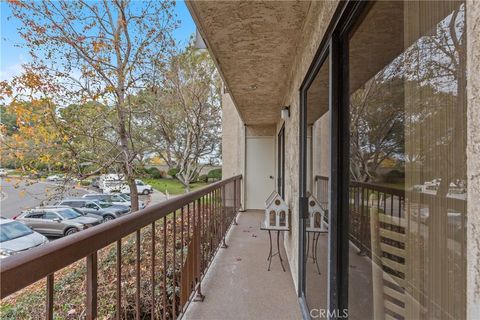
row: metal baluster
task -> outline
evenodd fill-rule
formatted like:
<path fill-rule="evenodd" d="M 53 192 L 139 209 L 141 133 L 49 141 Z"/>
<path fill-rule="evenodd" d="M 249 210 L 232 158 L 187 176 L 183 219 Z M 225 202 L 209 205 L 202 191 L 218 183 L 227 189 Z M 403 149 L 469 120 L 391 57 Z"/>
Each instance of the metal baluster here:
<path fill-rule="evenodd" d="M 163 221 L 163 292 L 163 319 L 166 320 L 167 318 L 167 298 L 166 300 L 167 291 L 166 284 L 167 284 L 166 280 L 167 266 L 167 235 L 167 221 L 166 216 L 164 216 Z"/>
<path fill-rule="evenodd" d="M 121 250 L 121 239 L 117 241 L 116 252 L 117 253 L 116 266 L 117 277 L 116 282 L 116 319 L 121 319 L 121 261 L 122 257 Z"/>
<path fill-rule="evenodd" d="M 182 205 L 181 212 L 181 253 L 180 251 L 181 257 L 180 266 L 180 270 L 183 270 L 184 260 L 184 208 Z M 180 283 L 180 297 L 184 296 L 183 295 L 181 281 L 184 281 L 181 279 L 185 276 L 184 275 L 182 271 L 180 275 L 181 276 Z M 179 309 L 180 311 L 183 310 L 183 305 L 181 305 Z"/>
<path fill-rule="evenodd" d="M 152 290 L 151 297 L 152 301 L 151 310 L 151 318 L 154 319 L 155 317 L 155 222 L 153 222 L 151 226 L 152 226 L 151 241 L 151 280 Z"/>
<path fill-rule="evenodd" d="M 49 320 L 53 320 L 53 315 L 54 295 L 54 275 L 53 273 L 47 276 L 47 291 L 46 312 L 46 319 Z"/>
<path fill-rule="evenodd" d="M 135 297 L 136 305 L 136 320 L 140 320 L 140 292 L 141 288 L 140 287 L 140 243 L 141 237 L 140 230 L 137 230 L 136 233 L 136 293 Z"/>
<path fill-rule="evenodd" d="M 200 210 L 201 206 L 200 199 L 197 199 L 196 221 L 197 225 L 197 233 L 199 233 L 196 240 L 198 241 L 197 245 L 195 248 L 196 253 L 195 258 L 197 261 L 197 265 L 198 267 L 196 276 L 198 277 L 197 282 L 198 280 L 198 286 L 196 295 L 194 301 L 202 301 L 204 300 L 204 296 L 201 291 L 201 282 L 202 278 L 201 263 L 200 265 L 201 259 L 201 228 L 201 219 L 200 214 L 201 216 Z M 194 219 L 195 217 L 195 209 L 194 210 Z M 195 204 L 194 203 L 194 208 L 195 208 Z"/>
<path fill-rule="evenodd" d="M 87 308 L 87 316 L 86 314 L 87 319 L 97 319 L 97 286 L 98 288 L 97 279 L 97 251 L 87 256 L 86 260 L 87 264 L 87 304 L 86 302 Z"/>
<path fill-rule="evenodd" d="M 225 240 L 226 234 L 226 227 L 227 229 L 226 221 L 226 217 L 225 198 L 225 191 L 226 193 L 225 186 L 224 186 L 221 187 L 221 192 L 220 194 L 221 196 L 220 213 L 222 221 L 222 248 L 226 248 L 228 247 Z"/>
<path fill-rule="evenodd" d="M 176 264 L 176 257 L 177 253 L 176 248 L 176 232 L 177 226 L 176 213 L 176 209 L 173 213 L 173 245 L 172 243 L 173 251 L 173 301 L 173 305 L 172 309 L 173 315 L 173 319 L 176 319 L 176 269 L 177 271 Z"/>
<path fill-rule="evenodd" d="M 238 225 L 237 220 L 236 213 L 237 215 L 237 180 L 234 180 L 233 185 L 234 189 L 233 194 L 234 200 L 233 209 L 234 225 Z"/>

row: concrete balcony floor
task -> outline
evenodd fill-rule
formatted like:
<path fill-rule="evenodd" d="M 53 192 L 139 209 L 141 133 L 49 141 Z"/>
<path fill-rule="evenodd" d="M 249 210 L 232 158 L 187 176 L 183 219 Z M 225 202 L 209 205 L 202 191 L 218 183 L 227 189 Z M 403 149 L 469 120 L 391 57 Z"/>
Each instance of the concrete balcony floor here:
<path fill-rule="evenodd" d="M 238 214 L 238 224 L 231 227 L 226 239 L 228 248 L 219 250 L 202 283 L 202 292 L 206 299 L 202 302 L 191 302 L 185 313 L 184 319 L 192 320 L 203 319 L 213 320 L 220 319 L 224 320 L 237 319 L 301 319 L 301 313 L 288 263 L 281 238 L 280 245 L 286 273 L 282 270 L 278 256 L 274 256 L 271 267 L 271 271 L 267 271 L 268 264 L 266 260 L 269 248 L 268 232 L 259 230 L 263 215 L 263 211 L 249 211 Z"/>

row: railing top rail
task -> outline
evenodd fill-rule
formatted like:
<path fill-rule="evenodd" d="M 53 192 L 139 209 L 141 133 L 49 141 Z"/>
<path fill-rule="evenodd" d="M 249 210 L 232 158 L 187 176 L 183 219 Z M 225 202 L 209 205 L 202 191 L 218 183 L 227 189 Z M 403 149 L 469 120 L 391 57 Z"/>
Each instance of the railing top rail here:
<path fill-rule="evenodd" d="M 3 298 L 75 262 L 140 229 L 162 218 L 172 212 L 233 181 L 241 179 L 241 174 L 212 184 L 198 190 L 181 195 L 156 205 L 151 206 L 134 213 L 95 227 L 55 241 L 16 255 L 4 260 L 0 265 L 0 278 L 1 284 L 0 297 Z"/>
<path fill-rule="evenodd" d="M 405 191 L 400 189 L 389 187 L 387 187 L 379 185 L 366 182 L 355 181 L 351 180 L 350 182 L 350 186 L 355 187 L 362 187 L 381 192 L 403 197 L 405 196 Z M 316 177 L 315 175 L 315 181 L 321 180 L 323 181 L 327 180 L 327 182 L 329 178 L 325 176 L 321 176 L 317 175 Z"/>
<path fill-rule="evenodd" d="M 372 190 L 377 191 L 384 193 L 390 194 L 401 197 L 405 197 L 405 190 L 389 187 L 387 187 L 379 185 L 366 182 L 354 181 L 350 181 L 350 185 L 354 187 L 361 187 Z"/>

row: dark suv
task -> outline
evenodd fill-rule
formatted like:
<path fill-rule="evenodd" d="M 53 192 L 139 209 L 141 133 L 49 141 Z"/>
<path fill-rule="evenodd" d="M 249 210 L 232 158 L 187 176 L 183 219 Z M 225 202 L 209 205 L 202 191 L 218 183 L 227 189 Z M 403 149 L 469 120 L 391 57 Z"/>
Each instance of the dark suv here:
<path fill-rule="evenodd" d="M 120 205 L 116 205 L 109 203 L 91 199 L 81 198 L 74 199 L 67 199 L 63 200 L 58 203 L 60 205 L 69 206 L 77 209 L 81 211 L 86 214 L 94 214 L 102 216 L 105 221 L 109 221 L 124 215 L 130 212 L 130 208 L 125 206 Z"/>

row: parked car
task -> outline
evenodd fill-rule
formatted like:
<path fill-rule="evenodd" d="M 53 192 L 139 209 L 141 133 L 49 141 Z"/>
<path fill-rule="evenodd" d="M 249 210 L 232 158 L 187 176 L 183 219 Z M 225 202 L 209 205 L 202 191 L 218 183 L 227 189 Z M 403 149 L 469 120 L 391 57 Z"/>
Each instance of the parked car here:
<path fill-rule="evenodd" d="M 117 205 L 121 205 L 130 207 L 131 209 L 131 200 L 126 198 L 121 194 L 120 193 L 116 193 L 104 194 L 95 193 L 93 194 L 86 194 L 81 197 L 83 198 L 92 199 L 110 203 Z M 145 204 L 141 201 L 139 201 L 139 208 L 141 209 L 145 208 Z"/>
<path fill-rule="evenodd" d="M 58 205 L 55 205 L 51 206 L 46 206 L 42 208 L 54 209 L 58 209 L 69 210 L 75 211 L 74 212 L 84 216 L 93 218 L 97 220 L 99 224 L 104 222 L 104 220 L 102 216 L 97 214 L 86 213 L 76 208 L 70 207 L 71 206 Z"/>
<path fill-rule="evenodd" d="M 151 185 L 146 184 L 141 180 L 137 179 L 135 180 L 138 194 L 148 195 L 149 194 L 153 192 L 153 189 Z M 120 190 L 121 193 L 130 194 L 130 188 L 128 185 L 124 185 Z"/>
<path fill-rule="evenodd" d="M 101 178 L 97 177 L 95 178 L 93 178 L 91 182 L 91 186 L 95 188 L 99 188 L 99 179 Z"/>
<path fill-rule="evenodd" d="M 86 214 L 92 214 L 99 215 L 103 217 L 104 221 L 109 221 L 124 215 L 130 212 L 130 208 L 126 206 L 121 205 L 117 205 L 92 199 L 82 198 L 74 198 L 72 199 L 65 199 L 60 201 L 57 205 L 69 206 L 77 209 L 81 211 Z"/>
<path fill-rule="evenodd" d="M 0 259 L 1 259 L 43 244 L 48 242 L 48 239 L 40 233 L 34 231 L 26 225 L 18 221 L 2 218 L 4 219 L 0 219 Z"/>
<path fill-rule="evenodd" d="M 8 173 L 6 169 L 0 168 L 0 177 L 4 177 L 8 176 Z"/>
<path fill-rule="evenodd" d="M 99 224 L 99 220 L 95 218 L 85 216 L 69 208 L 61 208 L 40 207 L 32 209 L 23 212 L 16 220 L 22 222 L 34 230 L 44 235 L 55 236 L 67 236 Z"/>
<path fill-rule="evenodd" d="M 58 174 L 60 175 L 51 175 L 46 178 L 46 181 L 54 182 L 58 182 L 63 181 L 65 180 L 65 176 L 62 174 Z"/>
<path fill-rule="evenodd" d="M 105 193 L 119 192 L 124 185 L 125 184 L 125 180 L 123 175 L 119 174 L 104 174 L 99 177 L 98 184 L 99 189 L 100 189 Z"/>

